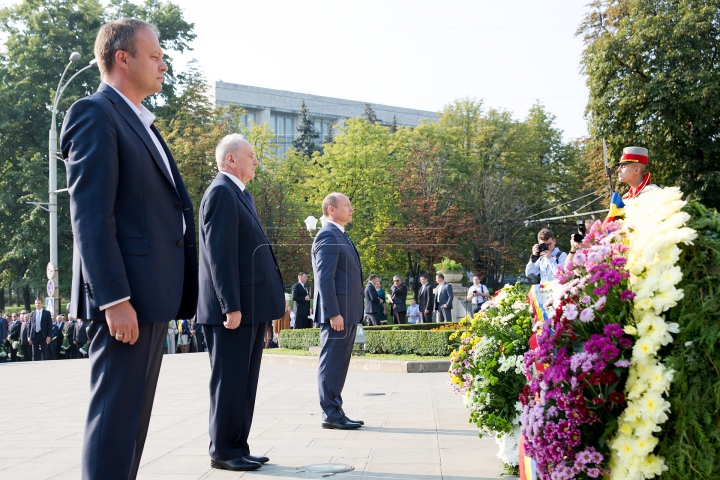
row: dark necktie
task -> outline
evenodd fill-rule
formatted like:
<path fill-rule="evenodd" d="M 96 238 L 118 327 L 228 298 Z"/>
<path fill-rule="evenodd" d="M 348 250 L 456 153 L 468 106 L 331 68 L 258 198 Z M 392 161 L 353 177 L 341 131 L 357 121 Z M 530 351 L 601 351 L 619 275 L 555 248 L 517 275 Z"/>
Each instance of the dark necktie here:
<path fill-rule="evenodd" d="M 256 208 L 252 197 L 247 188 L 243 190 L 243 193 L 249 202 L 251 206 L 253 211 L 254 211 L 256 216 L 258 216 Z"/>
<path fill-rule="evenodd" d="M 351 239 L 346 231 L 343 232 L 345 236 L 355 252 L 359 262 L 360 260 L 359 253 Z"/>

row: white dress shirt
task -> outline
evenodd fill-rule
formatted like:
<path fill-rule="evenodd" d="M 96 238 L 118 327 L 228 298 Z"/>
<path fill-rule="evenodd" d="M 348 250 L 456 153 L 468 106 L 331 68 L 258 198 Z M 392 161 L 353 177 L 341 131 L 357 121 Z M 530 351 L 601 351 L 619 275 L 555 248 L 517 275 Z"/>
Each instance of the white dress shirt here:
<path fill-rule="evenodd" d="M 565 265 L 567 254 L 561 251 L 556 247 L 553 251 L 549 260 L 545 255 L 540 255 L 539 259 L 533 263 L 531 258 L 526 267 L 525 272 L 526 276 L 535 275 L 540 275 L 540 279 L 541 283 L 544 283 L 553 281 L 559 265 Z"/>
<path fill-rule="evenodd" d="M 219 172 L 223 174 L 232 180 L 241 190 L 244 194 L 246 187 L 242 181 L 240 179 L 233 175 L 229 173 L 223 171 Z"/>

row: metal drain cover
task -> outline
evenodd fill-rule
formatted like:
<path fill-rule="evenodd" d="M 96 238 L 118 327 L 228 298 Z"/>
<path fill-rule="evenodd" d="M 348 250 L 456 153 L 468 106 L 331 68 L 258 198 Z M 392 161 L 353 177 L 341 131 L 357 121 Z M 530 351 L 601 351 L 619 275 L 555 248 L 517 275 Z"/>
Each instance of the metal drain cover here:
<path fill-rule="evenodd" d="M 382 396 L 386 394 L 384 393 L 364 393 L 361 395 L 366 396 Z"/>
<path fill-rule="evenodd" d="M 348 472 L 354 470 L 354 467 L 344 464 L 323 463 L 325 464 L 318 464 L 302 466 L 297 469 L 300 471 L 328 474 L 334 474 Z"/>

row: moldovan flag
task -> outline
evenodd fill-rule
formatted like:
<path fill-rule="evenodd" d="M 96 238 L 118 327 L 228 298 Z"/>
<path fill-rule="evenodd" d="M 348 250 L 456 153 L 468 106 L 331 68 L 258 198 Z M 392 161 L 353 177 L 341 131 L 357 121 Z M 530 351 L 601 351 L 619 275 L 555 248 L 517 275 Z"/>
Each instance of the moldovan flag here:
<path fill-rule="evenodd" d="M 621 197 L 617 192 L 613 192 L 611 200 L 610 208 L 607 217 L 603 223 L 614 221 L 615 219 L 624 217 L 624 209 L 625 205 Z"/>

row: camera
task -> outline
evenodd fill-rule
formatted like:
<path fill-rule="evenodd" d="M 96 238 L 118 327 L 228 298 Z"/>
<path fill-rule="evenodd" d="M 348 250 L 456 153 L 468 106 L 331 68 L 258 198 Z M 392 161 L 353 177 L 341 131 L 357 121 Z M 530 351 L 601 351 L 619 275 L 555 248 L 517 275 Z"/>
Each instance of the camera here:
<path fill-rule="evenodd" d="M 583 240 L 587 233 L 584 220 L 578 220 L 577 219 L 576 224 L 578 228 L 578 233 L 573 234 L 573 241 L 576 243 L 582 243 Z"/>
<path fill-rule="evenodd" d="M 543 243 L 539 243 L 538 246 L 538 253 L 541 253 L 548 250 L 549 248 L 549 246 L 547 244 Z"/>

